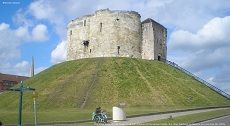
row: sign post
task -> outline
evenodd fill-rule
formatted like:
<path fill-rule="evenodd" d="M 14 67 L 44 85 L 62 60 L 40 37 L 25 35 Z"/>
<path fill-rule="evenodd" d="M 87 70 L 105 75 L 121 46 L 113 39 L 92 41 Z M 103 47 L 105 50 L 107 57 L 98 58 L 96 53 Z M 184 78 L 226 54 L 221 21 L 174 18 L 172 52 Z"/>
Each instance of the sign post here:
<path fill-rule="evenodd" d="M 35 91 L 35 89 L 30 87 L 24 87 L 23 85 L 23 81 L 21 81 L 19 88 L 13 89 L 7 89 L 10 91 L 15 91 L 19 92 L 19 109 L 18 122 L 18 126 L 22 126 L 22 106 L 23 96 L 23 92 L 28 91 Z"/>
<path fill-rule="evenodd" d="M 37 126 L 37 116 L 36 103 L 37 94 L 34 90 L 33 92 L 33 98 L 34 112 L 34 120 L 35 126 Z"/>

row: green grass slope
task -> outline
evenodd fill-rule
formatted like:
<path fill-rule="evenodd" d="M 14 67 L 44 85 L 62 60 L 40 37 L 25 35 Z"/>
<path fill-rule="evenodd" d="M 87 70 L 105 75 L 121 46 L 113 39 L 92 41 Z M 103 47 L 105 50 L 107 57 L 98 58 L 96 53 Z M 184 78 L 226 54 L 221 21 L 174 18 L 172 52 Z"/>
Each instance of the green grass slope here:
<path fill-rule="evenodd" d="M 127 58 L 94 58 L 90 59 L 85 59 L 73 61 L 70 61 L 55 65 L 31 78 L 24 83 L 29 86 L 35 88 L 38 94 L 38 106 L 39 110 L 61 110 L 78 108 L 87 109 L 93 109 L 98 106 L 101 106 L 105 108 L 109 108 L 120 103 L 125 103 L 127 108 L 139 108 L 143 107 L 156 108 L 177 108 L 175 109 L 187 108 L 230 105 L 230 101 L 182 72 L 162 62 Z M 12 92 L 5 92 L 0 95 L 0 111 L 17 110 L 18 100 L 18 93 Z M 24 110 L 32 110 L 32 92 L 26 92 L 23 98 L 24 102 L 23 107 Z"/>

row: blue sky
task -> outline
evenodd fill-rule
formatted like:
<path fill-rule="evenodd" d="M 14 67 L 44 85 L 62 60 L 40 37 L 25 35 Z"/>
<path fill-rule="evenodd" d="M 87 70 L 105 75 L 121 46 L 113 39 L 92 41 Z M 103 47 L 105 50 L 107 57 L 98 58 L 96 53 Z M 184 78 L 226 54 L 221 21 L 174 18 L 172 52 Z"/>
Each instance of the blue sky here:
<path fill-rule="evenodd" d="M 32 1 L 28 0 L 0 0 L 0 61 L 0 72 L 5 73 L 23 75 L 29 76 L 29 69 L 32 55 L 34 56 L 35 62 L 35 72 L 37 73 L 57 63 L 65 61 L 66 53 L 66 26 L 69 21 L 85 14 L 90 14 L 99 9 L 109 8 L 112 10 L 134 10 L 141 14 L 141 21 L 149 17 L 164 25 L 168 30 L 168 59 L 176 63 L 225 91 L 230 93 L 230 57 L 227 55 L 230 54 L 230 0 L 108 0 L 54 0 L 36 0 Z"/>

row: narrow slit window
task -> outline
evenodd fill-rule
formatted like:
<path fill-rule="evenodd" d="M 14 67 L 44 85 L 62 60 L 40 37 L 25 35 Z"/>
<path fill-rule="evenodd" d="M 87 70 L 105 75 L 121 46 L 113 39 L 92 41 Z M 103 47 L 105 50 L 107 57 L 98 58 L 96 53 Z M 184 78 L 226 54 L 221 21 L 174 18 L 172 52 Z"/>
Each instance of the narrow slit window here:
<path fill-rule="evenodd" d="M 86 20 L 84 20 L 84 26 L 86 26 Z"/>
<path fill-rule="evenodd" d="M 102 23 L 100 23 L 100 32 L 102 32 Z"/>
<path fill-rule="evenodd" d="M 72 35 L 72 30 L 70 30 L 70 35 Z"/>
<path fill-rule="evenodd" d="M 90 48 L 90 52 L 91 54 L 91 50 Z"/>
<path fill-rule="evenodd" d="M 120 46 L 117 46 L 117 52 L 119 56 L 120 53 Z"/>

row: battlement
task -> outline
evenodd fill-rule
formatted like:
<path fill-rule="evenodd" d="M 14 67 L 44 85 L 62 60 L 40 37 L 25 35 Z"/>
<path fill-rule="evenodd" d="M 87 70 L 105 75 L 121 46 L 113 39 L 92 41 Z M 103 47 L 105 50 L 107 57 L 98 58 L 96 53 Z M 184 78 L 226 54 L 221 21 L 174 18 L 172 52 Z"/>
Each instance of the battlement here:
<path fill-rule="evenodd" d="M 104 13 L 123 13 L 135 15 L 139 17 L 140 18 L 141 16 L 138 12 L 134 11 L 130 11 L 118 10 L 109 10 L 108 8 L 106 9 L 101 9 L 96 11 L 95 14 Z"/>
<path fill-rule="evenodd" d="M 76 20 L 81 20 L 87 18 L 89 18 L 95 15 L 100 14 L 111 13 L 115 13 L 120 14 L 118 13 L 125 14 L 135 15 L 139 18 L 141 18 L 141 16 L 138 12 L 134 11 L 130 11 L 116 10 L 111 10 L 107 8 L 108 9 L 101 9 L 94 12 L 96 13 L 93 14 L 85 15 L 77 18 L 73 20 L 72 21 L 72 22 Z"/>

